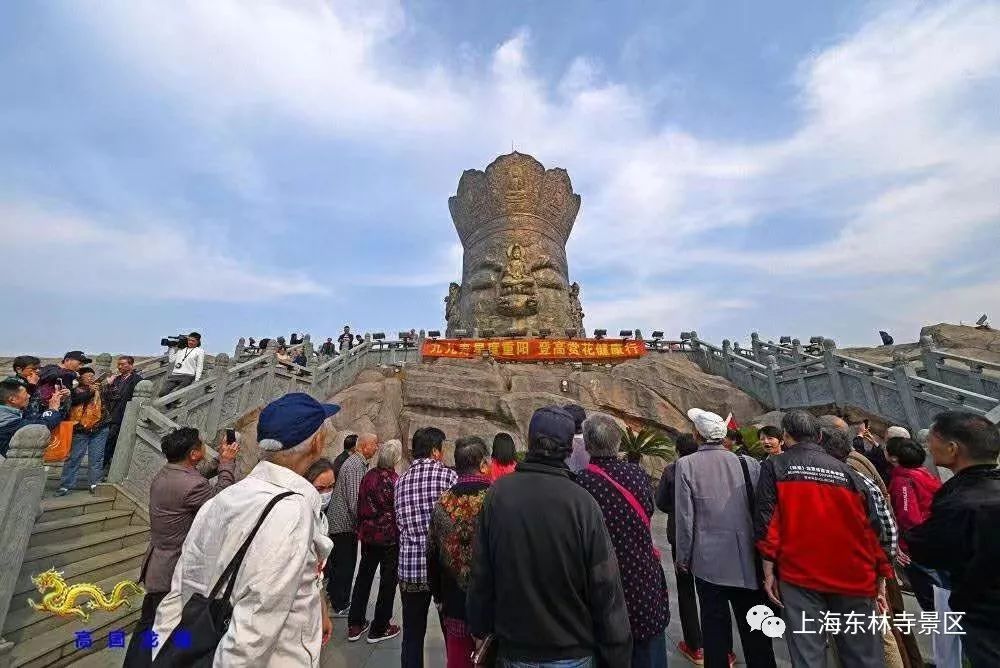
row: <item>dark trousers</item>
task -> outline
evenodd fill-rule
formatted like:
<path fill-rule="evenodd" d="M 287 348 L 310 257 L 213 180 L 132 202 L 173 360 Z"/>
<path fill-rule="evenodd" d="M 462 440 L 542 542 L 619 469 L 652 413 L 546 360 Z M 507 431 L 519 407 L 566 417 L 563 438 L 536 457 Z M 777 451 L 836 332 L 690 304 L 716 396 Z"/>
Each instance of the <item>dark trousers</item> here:
<path fill-rule="evenodd" d="M 769 605 L 763 591 L 720 585 L 696 578 L 696 585 L 701 611 L 701 623 L 703 635 L 705 668 L 729 668 L 728 655 L 732 647 L 732 626 L 730 607 L 736 620 L 744 655 L 744 660 L 748 668 L 777 668 L 770 638 L 759 631 L 752 631 L 746 620 L 747 612 L 756 605 Z"/>
<path fill-rule="evenodd" d="M 160 392 L 159 396 L 162 397 L 179 389 L 186 387 L 194 382 L 196 376 L 188 374 L 181 374 L 171 373 L 166 379 Z"/>
<path fill-rule="evenodd" d="M 357 561 L 357 550 L 358 542 L 356 534 L 352 532 L 332 534 L 333 548 L 327 565 L 331 569 L 328 573 L 327 590 L 329 599 L 334 611 L 341 611 L 350 607 L 351 586 Z"/>
<path fill-rule="evenodd" d="M 144 596 L 140 616 L 133 632 L 127 649 L 123 666 L 125 668 L 145 668 L 152 665 L 152 648 L 148 646 L 143 646 L 142 637 L 144 633 L 150 631 L 153 627 L 156 611 L 158 606 L 168 592 L 147 592 Z"/>
<path fill-rule="evenodd" d="M 666 640 L 665 631 L 664 631 L 651 638 L 641 641 L 634 641 L 632 653 L 631 668 L 667 668 Z"/>
<path fill-rule="evenodd" d="M 921 609 L 928 612 L 933 611 L 934 607 L 933 586 L 936 582 L 933 575 L 924 568 L 916 564 L 911 563 L 903 569 L 910 584 L 915 597 Z"/>
<path fill-rule="evenodd" d="M 823 633 L 816 633 L 818 622 L 812 622 L 803 629 L 803 619 L 820 620 L 825 612 L 834 613 L 843 620 L 850 613 L 858 613 L 860 619 L 870 619 L 875 611 L 873 598 L 829 594 L 801 588 L 781 580 L 779 584 L 781 600 L 784 605 L 782 615 L 786 623 L 785 639 L 793 666 L 825 666 L 827 635 Z M 885 668 L 883 641 L 880 633 L 873 632 L 870 625 L 865 625 L 859 632 L 831 634 L 841 666 L 855 668 Z M 800 633 L 804 630 L 815 631 L 810 633 Z"/>
<path fill-rule="evenodd" d="M 384 633 L 391 619 L 397 579 L 398 545 L 379 546 L 361 543 L 361 559 L 354 585 L 348 622 L 349 626 L 363 626 L 366 621 L 367 606 L 376 568 L 379 570 L 379 585 L 375 609 L 370 634 L 379 635 Z"/>
<path fill-rule="evenodd" d="M 966 633 L 962 638 L 964 652 L 973 668 L 995 668 L 1000 665 L 1000 635 L 997 631 L 995 624 L 988 627 L 971 624 L 963 620 L 962 626 Z"/>
<path fill-rule="evenodd" d="M 678 603 L 683 639 L 684 643 L 692 650 L 702 649 L 702 637 L 694 576 L 689 572 L 679 572 L 675 570 Z M 673 545 L 671 545 L 672 553 L 676 561 L 676 553 Z"/>
<path fill-rule="evenodd" d="M 431 601 L 431 592 L 413 592 L 401 591 L 402 613 L 402 633 L 401 664 L 402 668 L 423 668 L 424 642 L 426 631 L 428 611 Z"/>
<path fill-rule="evenodd" d="M 103 468 L 105 474 L 109 471 L 121 427 L 121 423 L 110 423 L 108 435 L 105 445 L 103 463 Z"/>

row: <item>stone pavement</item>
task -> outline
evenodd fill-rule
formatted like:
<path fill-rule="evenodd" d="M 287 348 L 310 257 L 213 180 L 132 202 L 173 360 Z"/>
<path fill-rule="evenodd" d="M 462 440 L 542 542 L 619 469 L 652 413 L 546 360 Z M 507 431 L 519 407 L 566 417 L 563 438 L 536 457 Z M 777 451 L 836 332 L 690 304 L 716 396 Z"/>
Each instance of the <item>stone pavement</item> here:
<path fill-rule="evenodd" d="M 375 645 L 369 645 L 363 640 L 352 643 L 346 641 L 346 620 L 337 619 L 335 623 L 334 636 L 323 652 L 321 664 L 324 668 L 385 668 L 398 666 L 400 661 L 400 637 Z M 694 666 L 677 649 L 677 644 L 682 638 L 676 595 L 675 583 L 672 577 L 673 567 L 669 546 L 666 540 L 666 516 L 658 511 L 653 517 L 653 531 L 656 544 L 661 551 L 663 567 L 668 575 L 668 586 L 670 597 L 671 620 L 667 629 L 668 643 L 668 666 Z M 436 613 L 432 611 L 428 619 L 428 632 L 425 644 L 425 665 L 429 668 L 445 667 L 444 642 Z M 780 639 L 773 641 L 778 667 L 785 668 L 791 666 L 785 641 Z M 928 636 L 917 636 L 926 660 L 932 657 Z M 734 623 L 733 634 L 738 666 L 743 665 L 738 633 Z M 919 608 L 912 596 L 906 596 L 907 609 L 919 615 Z M 397 595 L 394 611 L 394 620 L 397 624 L 401 618 L 400 602 Z M 373 613 L 374 597 L 369 607 L 369 616 Z"/>

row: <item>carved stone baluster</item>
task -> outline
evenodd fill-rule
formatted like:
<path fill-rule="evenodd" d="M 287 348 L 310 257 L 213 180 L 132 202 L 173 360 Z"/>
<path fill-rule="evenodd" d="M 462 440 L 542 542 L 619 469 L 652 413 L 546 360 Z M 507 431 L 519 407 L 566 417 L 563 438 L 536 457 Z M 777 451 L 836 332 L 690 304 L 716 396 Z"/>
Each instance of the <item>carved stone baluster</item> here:
<path fill-rule="evenodd" d="M 229 355 L 222 353 L 215 357 L 215 366 L 213 370 L 214 379 L 212 383 L 213 395 L 211 404 L 205 424 L 205 431 L 202 435 L 203 440 L 214 444 L 216 434 L 220 427 L 225 397 L 230 379 L 228 371 L 230 364 Z"/>

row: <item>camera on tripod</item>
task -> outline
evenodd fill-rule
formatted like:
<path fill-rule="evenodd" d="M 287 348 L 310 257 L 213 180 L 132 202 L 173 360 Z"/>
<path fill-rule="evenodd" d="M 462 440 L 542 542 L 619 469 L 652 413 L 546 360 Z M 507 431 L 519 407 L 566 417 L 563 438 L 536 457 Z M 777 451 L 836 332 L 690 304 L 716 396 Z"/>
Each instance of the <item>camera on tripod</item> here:
<path fill-rule="evenodd" d="M 188 336 L 183 334 L 175 336 L 169 336 L 161 339 L 160 345 L 170 348 L 182 348 L 188 346 Z"/>

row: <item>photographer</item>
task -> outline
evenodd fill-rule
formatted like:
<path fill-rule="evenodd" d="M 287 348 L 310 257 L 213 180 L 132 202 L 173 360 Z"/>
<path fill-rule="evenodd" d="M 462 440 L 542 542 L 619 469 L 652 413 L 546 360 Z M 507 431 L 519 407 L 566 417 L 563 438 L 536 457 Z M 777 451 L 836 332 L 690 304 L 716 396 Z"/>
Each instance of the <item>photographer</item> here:
<path fill-rule="evenodd" d="M 204 352 L 201 346 L 201 335 L 197 332 L 192 332 L 185 337 L 179 337 L 175 340 L 171 339 L 163 339 L 169 342 L 168 358 L 173 367 L 170 374 L 166 380 L 160 393 L 161 397 L 185 387 L 201 379 L 204 362 Z"/>

